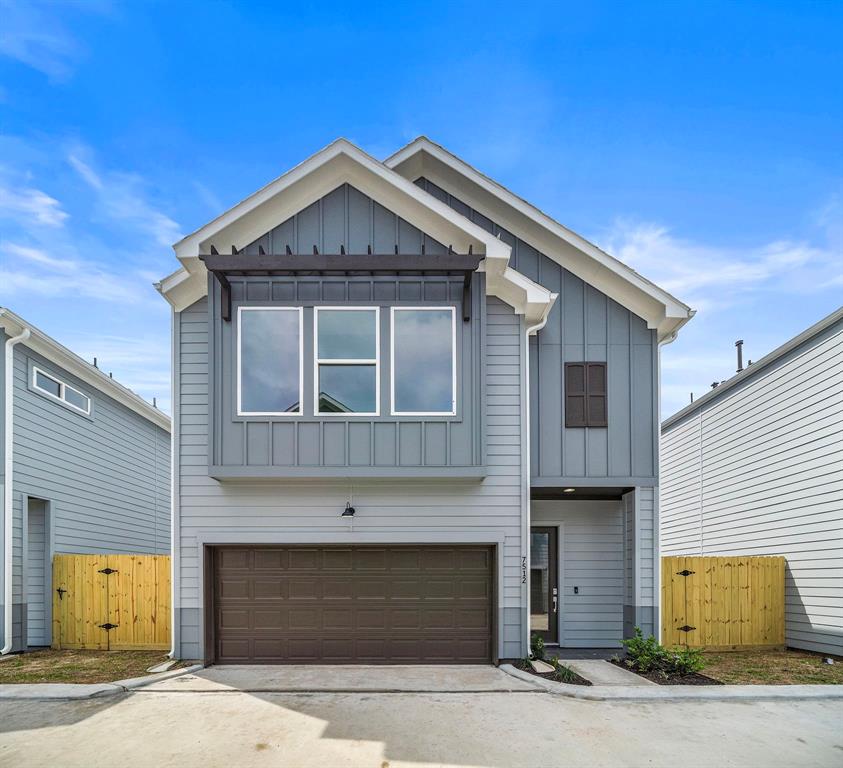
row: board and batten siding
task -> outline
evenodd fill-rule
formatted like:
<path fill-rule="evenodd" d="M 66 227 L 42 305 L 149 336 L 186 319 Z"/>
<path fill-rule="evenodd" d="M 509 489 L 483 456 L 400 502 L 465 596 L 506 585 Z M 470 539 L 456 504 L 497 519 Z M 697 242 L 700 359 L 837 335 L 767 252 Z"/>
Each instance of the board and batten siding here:
<path fill-rule="evenodd" d="M 463 276 L 426 276 L 244 277 L 230 276 L 233 318 L 223 322 L 219 308 L 219 287 L 213 278 L 209 284 L 211 400 L 213 407 L 209 461 L 212 476 L 222 479 L 236 477 L 301 477 L 411 475 L 481 475 L 484 456 L 483 406 L 486 398 L 482 383 L 485 339 L 485 276 L 479 273 L 472 282 L 470 322 L 462 317 Z M 239 307 L 302 307 L 303 390 L 301 416 L 242 416 L 237 414 L 237 355 L 238 311 Z M 455 416 L 391 416 L 391 307 L 453 307 L 457 363 Z M 339 414 L 315 415 L 314 368 L 315 345 L 314 312 L 320 306 L 379 308 L 380 341 L 379 358 L 380 415 L 371 417 Z"/>
<path fill-rule="evenodd" d="M 662 436 L 661 537 L 663 555 L 783 555 L 786 559 L 786 641 L 789 646 L 843 655 L 843 319 L 723 393 L 666 427 Z"/>
<path fill-rule="evenodd" d="M 55 553 L 168 553 L 170 548 L 170 434 L 29 349 L 24 343 L 14 348 L 14 381 L 13 596 L 15 649 L 19 649 L 24 641 L 26 621 L 26 604 L 24 592 L 25 511 L 28 497 L 46 500 L 48 558 Z M 90 418 L 32 390 L 32 365 L 84 392 L 91 400 Z"/>
<path fill-rule="evenodd" d="M 203 545 L 247 543 L 489 543 L 498 546 L 497 654 L 504 659 L 523 656 L 524 596 L 520 570 L 523 491 L 521 444 L 522 436 L 522 365 L 525 348 L 522 319 L 497 298 L 486 301 L 487 475 L 483 480 L 390 478 L 273 479 L 218 481 L 208 475 L 209 369 L 209 344 L 207 298 L 175 315 L 176 383 L 175 407 L 176 441 L 176 651 L 183 658 L 203 658 Z M 353 503 L 357 515 L 351 520 L 339 517 L 347 500 Z"/>
<path fill-rule="evenodd" d="M 658 348 L 655 330 L 647 329 L 646 322 L 443 188 L 422 177 L 414 183 L 511 246 L 510 266 L 558 295 L 544 328 L 530 339 L 531 425 L 531 485 L 549 487 L 569 485 L 612 486 L 655 486 L 658 475 Z M 564 366 L 566 362 L 607 362 L 608 428 L 566 428 L 564 409 Z"/>

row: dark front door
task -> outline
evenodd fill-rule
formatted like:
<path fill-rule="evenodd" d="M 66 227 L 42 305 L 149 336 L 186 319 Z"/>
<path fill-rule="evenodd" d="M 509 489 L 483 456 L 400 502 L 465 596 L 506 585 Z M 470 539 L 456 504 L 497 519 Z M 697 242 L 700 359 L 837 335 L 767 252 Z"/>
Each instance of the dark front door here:
<path fill-rule="evenodd" d="M 441 546 L 236 546 L 216 548 L 213 559 L 213 634 L 214 660 L 218 663 L 485 663 L 492 661 L 494 551 L 491 547 L 449 545 Z"/>
<path fill-rule="evenodd" d="M 531 527 L 530 558 L 531 567 L 530 580 L 530 609 L 531 635 L 540 635 L 546 643 L 558 643 L 558 552 L 557 529 L 550 527 Z"/>

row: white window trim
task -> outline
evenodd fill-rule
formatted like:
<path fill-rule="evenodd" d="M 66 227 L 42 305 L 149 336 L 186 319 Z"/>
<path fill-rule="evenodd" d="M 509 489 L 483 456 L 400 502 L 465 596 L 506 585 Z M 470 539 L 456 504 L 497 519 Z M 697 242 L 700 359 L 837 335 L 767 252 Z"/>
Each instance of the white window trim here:
<path fill-rule="evenodd" d="M 295 417 L 304 415 L 303 400 L 304 345 L 303 340 L 303 307 L 252 306 L 238 306 L 237 323 L 237 416 L 268 416 Z M 242 406 L 242 370 L 241 359 L 242 313 L 250 311 L 265 311 L 296 312 L 298 316 L 299 358 L 299 395 L 298 399 L 299 407 L 295 412 L 285 411 L 281 412 L 275 411 L 243 411 Z"/>
<path fill-rule="evenodd" d="M 456 308 L 452 306 L 397 307 L 390 307 L 390 415 L 395 416 L 455 416 L 457 412 L 457 347 L 456 324 Z M 451 314 L 452 371 L 452 407 L 450 411 L 423 412 L 419 411 L 398 411 L 395 407 L 395 331 L 394 324 L 396 312 L 409 311 L 441 311 L 448 310 Z"/>
<path fill-rule="evenodd" d="M 72 409 L 87 416 L 91 415 L 91 397 L 74 386 L 66 384 L 66 383 L 52 374 L 34 365 L 32 367 L 32 386 L 38 393 L 63 404 Z M 59 397 L 37 385 L 37 378 L 39 374 L 59 384 Z M 65 399 L 65 393 L 68 389 L 84 397 L 87 401 L 88 405 L 87 409 L 81 408 Z"/>
<path fill-rule="evenodd" d="M 314 359 L 313 378 L 313 388 L 314 394 L 313 411 L 315 416 L 334 418 L 368 417 L 379 416 L 381 408 L 380 394 L 380 359 L 381 355 L 380 344 L 380 308 L 376 306 L 320 306 L 314 308 L 313 331 L 313 355 Z M 319 412 L 319 368 L 320 364 L 331 365 L 374 365 L 376 380 L 376 408 L 374 412 Z M 319 357 L 318 316 L 320 311 L 372 312 L 375 316 L 375 345 L 376 357 L 372 359 L 336 359 Z"/>

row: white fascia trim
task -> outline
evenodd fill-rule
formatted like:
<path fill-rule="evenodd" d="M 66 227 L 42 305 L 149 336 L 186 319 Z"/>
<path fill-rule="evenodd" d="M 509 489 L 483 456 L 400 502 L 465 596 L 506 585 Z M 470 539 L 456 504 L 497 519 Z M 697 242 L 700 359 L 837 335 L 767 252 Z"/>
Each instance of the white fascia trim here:
<path fill-rule="evenodd" d="M 500 185 L 442 147 L 423 137 L 419 137 L 386 160 L 384 164 L 413 179 L 422 176 L 447 189 L 453 190 L 465 202 L 539 250 L 567 269 L 645 319 L 650 327 L 658 330 L 658 336 L 662 338 L 677 330 L 695 314 L 688 306 L 607 253 L 557 222 L 537 208 Z M 485 200 L 473 195 L 465 186 L 453 183 L 460 180 L 468 181 L 484 194 Z M 587 257 L 588 261 L 576 258 L 576 251 Z M 566 247 L 575 249 L 575 253 L 563 254 Z"/>
<path fill-rule="evenodd" d="M 136 394 L 53 339 L 8 309 L 0 307 L 0 327 L 9 335 L 17 335 L 28 329 L 30 334 L 25 343 L 28 348 L 37 353 L 64 370 L 72 374 L 98 391 L 108 396 L 167 432 L 171 432 L 171 421 L 169 417 Z"/>
<path fill-rule="evenodd" d="M 398 173 L 388 168 L 345 139 L 339 139 L 173 246 L 183 267 L 155 285 L 177 311 L 183 310 L 207 294 L 207 273 L 198 255 L 213 242 L 222 249 L 231 247 L 242 248 L 344 183 L 385 204 L 391 211 L 429 235 L 462 251 L 472 247 L 485 256 L 479 269 L 487 274 L 487 294 L 498 296 L 530 320 L 547 313 L 555 299 L 554 294 L 508 267 L 511 250 L 507 244 L 430 195 Z"/>

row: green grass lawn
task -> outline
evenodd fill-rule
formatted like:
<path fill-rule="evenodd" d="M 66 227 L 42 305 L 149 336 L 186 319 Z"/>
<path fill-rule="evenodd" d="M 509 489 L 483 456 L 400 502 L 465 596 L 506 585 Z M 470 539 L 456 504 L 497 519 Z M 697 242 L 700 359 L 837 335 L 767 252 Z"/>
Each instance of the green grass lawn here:
<path fill-rule="evenodd" d="M 702 674 L 728 684 L 843 684 L 843 658 L 834 657 L 834 665 L 823 664 L 823 655 L 804 651 L 787 649 L 783 651 L 769 650 L 722 652 L 705 652 L 704 657 L 706 664 Z"/>
<path fill-rule="evenodd" d="M 62 650 L 45 649 L 16 655 L 0 661 L 0 684 L 29 683 L 102 683 L 146 675 L 147 668 L 167 660 L 166 654 L 162 651 L 118 651 Z"/>

